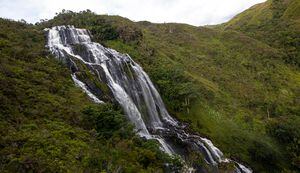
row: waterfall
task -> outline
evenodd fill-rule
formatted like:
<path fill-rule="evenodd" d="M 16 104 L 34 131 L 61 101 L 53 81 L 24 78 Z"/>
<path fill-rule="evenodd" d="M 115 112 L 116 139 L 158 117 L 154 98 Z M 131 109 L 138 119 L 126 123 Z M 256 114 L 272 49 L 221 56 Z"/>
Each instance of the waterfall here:
<path fill-rule="evenodd" d="M 80 87 L 91 99 L 92 100 L 96 103 L 104 103 L 104 102 L 100 100 L 92 93 L 88 90 L 86 85 L 84 83 L 77 79 L 76 75 L 75 74 L 71 74 L 73 80 L 76 86 Z"/>
<path fill-rule="evenodd" d="M 94 89 L 88 85 L 77 76 L 80 71 L 79 62 L 89 69 L 97 77 L 99 81 L 106 84 L 112 93 L 114 98 L 120 105 L 123 109 L 128 119 L 134 124 L 138 134 L 142 137 L 149 139 L 156 139 L 161 145 L 161 149 L 167 153 L 180 155 L 184 158 L 189 152 L 194 151 L 202 153 L 207 164 L 214 168 L 218 172 L 218 164 L 222 162 L 229 163 L 234 163 L 236 167 L 236 172 L 250 173 L 252 170 L 241 164 L 224 157 L 222 152 L 209 140 L 201 137 L 197 135 L 193 135 L 186 132 L 185 126 L 170 116 L 166 109 L 164 104 L 158 92 L 148 76 L 141 66 L 134 62 L 130 56 L 126 54 L 122 54 L 112 49 L 106 48 L 98 43 L 92 42 L 89 32 L 84 29 L 79 29 L 72 26 L 56 26 L 46 30 L 48 35 L 48 41 L 47 46 L 52 53 L 61 61 L 68 65 L 72 72 L 71 76 L 77 86 L 79 86 L 95 103 L 103 103 Z"/>

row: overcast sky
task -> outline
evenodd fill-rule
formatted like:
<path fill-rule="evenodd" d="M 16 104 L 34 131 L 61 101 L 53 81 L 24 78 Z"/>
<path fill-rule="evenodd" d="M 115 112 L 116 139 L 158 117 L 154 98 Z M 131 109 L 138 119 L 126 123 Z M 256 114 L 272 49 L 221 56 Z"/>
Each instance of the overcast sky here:
<path fill-rule="evenodd" d="M 235 15 L 257 3 L 263 2 L 266 0 L 0 0 L 0 16 L 6 18 L 15 19 L 17 20 L 24 19 L 28 22 L 34 23 L 42 19 L 49 19 L 53 17 L 57 11 L 58 13 L 63 9 L 75 11 L 79 11 L 89 9 L 99 14 L 119 15 L 137 21 L 145 20 L 158 23 L 169 22 L 186 23 L 198 26 L 201 25 L 224 23 Z"/>

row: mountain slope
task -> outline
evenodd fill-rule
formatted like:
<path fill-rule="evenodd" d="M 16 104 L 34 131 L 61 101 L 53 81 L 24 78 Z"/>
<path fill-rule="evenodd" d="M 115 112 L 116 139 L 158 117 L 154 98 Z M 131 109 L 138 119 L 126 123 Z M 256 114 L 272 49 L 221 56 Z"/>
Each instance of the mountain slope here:
<path fill-rule="evenodd" d="M 52 26 L 70 24 L 90 30 L 95 41 L 129 55 L 142 66 L 156 85 L 171 115 L 190 124 L 190 129 L 210 138 L 229 157 L 240 161 L 253 168 L 255 172 L 299 171 L 299 140 L 300 136 L 299 97 L 300 74 L 297 67 L 299 51 L 298 18 L 298 2 L 285 0 L 284 12 L 280 10 L 279 17 L 270 8 L 271 1 L 255 6 L 222 26 L 210 27 L 198 27 L 182 24 L 153 24 L 149 22 L 134 22 L 118 16 L 97 15 L 89 11 L 77 13 L 66 11 L 61 12 L 53 19 L 39 23 L 33 26 L 11 21 L 1 20 L 0 48 L 1 52 L 1 91 L 1 114 L 1 158 L 1 168 L 5 170 L 12 165 L 14 169 L 21 169 L 25 167 L 41 169 L 45 167 L 53 172 L 60 170 L 83 170 L 100 171 L 99 168 L 108 172 L 122 168 L 124 172 L 163 170 L 163 162 L 175 162 L 158 151 L 155 144 L 141 141 L 131 138 L 119 139 L 119 129 L 111 131 L 117 138 L 99 139 L 89 127 L 97 129 L 96 125 L 87 125 L 83 117 L 96 116 L 101 120 L 102 115 L 120 114 L 117 108 L 96 108 L 79 89 L 73 86 L 68 70 L 52 59 L 44 49 L 43 29 Z M 67 156 L 62 152 L 69 143 L 74 144 L 71 156 Z M 50 148 L 46 148 L 45 134 L 51 133 L 50 138 L 54 142 Z M 74 159 L 82 156 L 77 156 L 83 145 L 88 147 L 82 154 L 84 159 Z M 42 140 L 30 151 L 31 139 L 35 142 Z M 47 161 L 55 159 L 59 160 L 53 166 Z M 106 129 L 101 129 L 96 133 L 101 135 Z M 76 163 L 73 168 L 68 167 L 69 163 Z M 99 151 L 98 146 L 108 146 Z M 130 157 L 130 164 L 124 162 Z M 74 133 L 81 135 L 74 137 Z"/>
<path fill-rule="evenodd" d="M 299 46 L 300 38 L 300 2 L 297 0 L 268 0 L 267 2 L 256 5 L 235 17 L 230 21 L 220 26 L 227 30 L 232 29 L 241 31 L 252 37 L 257 39 L 279 49 L 285 53 L 284 60 L 286 63 L 295 65 L 299 67 L 300 53 L 300 44 Z"/>
<path fill-rule="evenodd" d="M 294 169 L 297 164 L 297 142 L 286 142 L 295 149 L 289 150 L 277 143 L 281 134 L 273 134 L 282 127 L 287 128 L 286 133 L 296 130 L 299 123 L 298 88 L 300 80 L 299 71 L 282 61 L 287 56 L 281 49 L 273 46 L 246 33 L 230 29 L 224 31 L 217 28 L 196 27 L 183 24 L 154 24 L 147 22 L 135 22 L 116 16 L 100 16 L 85 10 L 80 13 L 74 13 L 69 10 L 61 13 L 52 20 L 37 24 L 41 28 L 64 24 L 70 24 L 80 27 L 89 29 L 93 35 L 95 41 L 124 53 L 130 54 L 146 71 L 157 86 L 168 108 L 172 115 L 191 124 L 191 129 L 211 138 L 217 146 L 229 156 L 247 163 L 256 171 L 265 172 L 275 172 L 284 169 Z M 283 157 L 292 157 L 294 162 L 284 161 Z M 291 136 L 298 140 L 298 131 Z"/>
<path fill-rule="evenodd" d="M 0 19 L 0 114 L 0 172 L 113 172 L 117 171 L 130 172 L 164 172 L 166 163 L 171 163 L 175 168 L 181 164 L 160 151 L 157 143 L 153 141 L 144 141 L 134 135 L 132 127 L 125 121 L 124 116 L 117 106 L 111 104 L 99 105 L 92 103 L 82 91 L 76 87 L 71 79 L 70 72 L 67 68 L 52 57 L 45 49 L 44 31 L 38 29 L 34 26 L 18 22 Z"/>
<path fill-rule="evenodd" d="M 299 1 L 295 0 L 269 0 L 264 3 L 259 4 L 255 5 L 247 10 L 236 16 L 228 22 L 224 24 L 226 28 L 230 28 L 238 30 L 246 31 L 250 31 L 252 28 L 252 32 L 256 28 L 262 27 L 265 29 L 267 29 L 265 25 L 273 23 L 274 26 L 280 22 L 284 22 L 289 23 L 288 27 L 295 29 L 299 27 L 300 9 L 300 5 Z M 276 28 L 279 29 L 281 28 Z"/>

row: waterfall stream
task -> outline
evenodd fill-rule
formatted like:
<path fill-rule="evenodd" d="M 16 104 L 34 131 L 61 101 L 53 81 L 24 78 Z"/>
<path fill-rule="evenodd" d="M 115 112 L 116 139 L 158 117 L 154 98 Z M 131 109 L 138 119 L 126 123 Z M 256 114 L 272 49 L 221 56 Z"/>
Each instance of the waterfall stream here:
<path fill-rule="evenodd" d="M 78 62 L 83 64 L 97 77 L 99 81 L 106 84 L 112 93 L 114 98 L 120 105 L 123 109 L 128 119 L 134 124 L 138 134 L 142 137 L 149 139 L 156 139 L 161 145 L 161 149 L 167 153 L 180 155 L 184 158 L 187 153 L 191 151 L 197 151 L 202 153 L 208 165 L 214 168 L 214 172 L 218 172 L 218 164 L 224 162 L 233 162 L 236 168 L 234 172 L 251 173 L 251 169 L 227 158 L 224 158 L 223 154 L 218 148 L 214 146 L 210 140 L 199 136 L 187 133 L 184 125 L 171 117 L 167 111 L 163 102 L 158 92 L 151 81 L 149 77 L 138 64 L 133 61 L 129 55 L 120 53 L 112 49 L 106 48 L 99 44 L 91 41 L 91 37 L 88 31 L 84 29 L 79 29 L 72 26 L 56 26 L 46 30 L 48 35 L 48 40 L 47 47 L 58 59 L 67 64 L 72 71 L 72 78 L 77 86 L 79 86 L 95 103 L 104 103 L 96 92 L 87 84 L 78 77 L 79 68 Z"/>

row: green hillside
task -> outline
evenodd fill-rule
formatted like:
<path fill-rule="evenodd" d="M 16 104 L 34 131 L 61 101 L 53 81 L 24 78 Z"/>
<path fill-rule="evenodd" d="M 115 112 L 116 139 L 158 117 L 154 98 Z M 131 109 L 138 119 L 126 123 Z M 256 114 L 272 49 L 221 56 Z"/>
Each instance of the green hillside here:
<path fill-rule="evenodd" d="M 284 59 L 286 63 L 295 65 L 299 67 L 300 56 L 299 51 L 300 53 L 300 2 L 297 0 L 270 0 L 265 3 L 262 3 L 254 6 L 242 13 L 233 18 L 232 20 L 227 23 L 223 24 L 221 27 L 227 30 L 230 29 L 238 30 L 243 32 L 250 36 L 268 44 L 273 47 L 277 48 L 285 54 Z"/>
<path fill-rule="evenodd" d="M 160 151 L 156 142 L 152 141 L 145 141 L 135 136 L 132 127 L 125 119 L 123 114 L 117 106 L 109 104 L 99 106 L 92 103 L 82 91 L 74 85 L 70 75 L 70 71 L 47 52 L 44 47 L 45 43 L 44 32 L 32 25 L 1 19 L 0 20 L 0 109 L 0 172 L 114 172 L 118 171 L 127 172 L 165 172 L 165 163 L 169 163 L 176 168 L 180 168 L 181 164 L 177 159 L 173 159 Z"/>
<path fill-rule="evenodd" d="M 129 55 L 144 68 L 159 90 L 171 115 L 190 124 L 190 129 L 209 138 L 229 157 L 251 166 L 254 172 L 297 172 L 300 168 L 300 146 L 299 89 L 300 83 L 299 60 L 299 1 L 269 1 L 255 6 L 238 15 L 227 23 L 212 27 L 197 27 L 184 24 L 155 24 L 148 22 L 134 22 L 118 16 L 97 15 L 89 11 L 77 13 L 66 11 L 61 12 L 53 19 L 33 25 L 5 20 L 0 21 L 0 81 L 0 102 L 5 104 L 0 104 L 1 130 L 1 170 L 29 168 L 28 170 L 36 168 L 40 171 L 45 167 L 51 172 L 71 170 L 111 171 L 121 168 L 126 172 L 163 170 L 163 163 L 168 161 L 178 165 L 176 158 L 172 160 L 161 153 L 153 142 L 142 142 L 133 135 L 131 130 L 120 128 L 108 132 L 112 137 L 107 139 L 105 135 L 111 127 L 99 128 L 97 124 L 89 125 L 85 124 L 89 117 L 100 121 L 105 117 L 111 118 L 117 123 L 116 127 L 123 126 L 124 120 L 119 121 L 121 113 L 116 106 L 96 106 L 88 101 L 83 93 L 73 85 L 69 71 L 55 60 L 44 48 L 45 41 L 43 29 L 47 27 L 70 24 L 90 30 L 95 41 Z M 72 155 L 64 155 L 65 146 L 71 144 Z M 130 154 L 130 164 L 126 164 L 127 159 Z M 118 118 L 114 119 L 115 113 Z"/>

